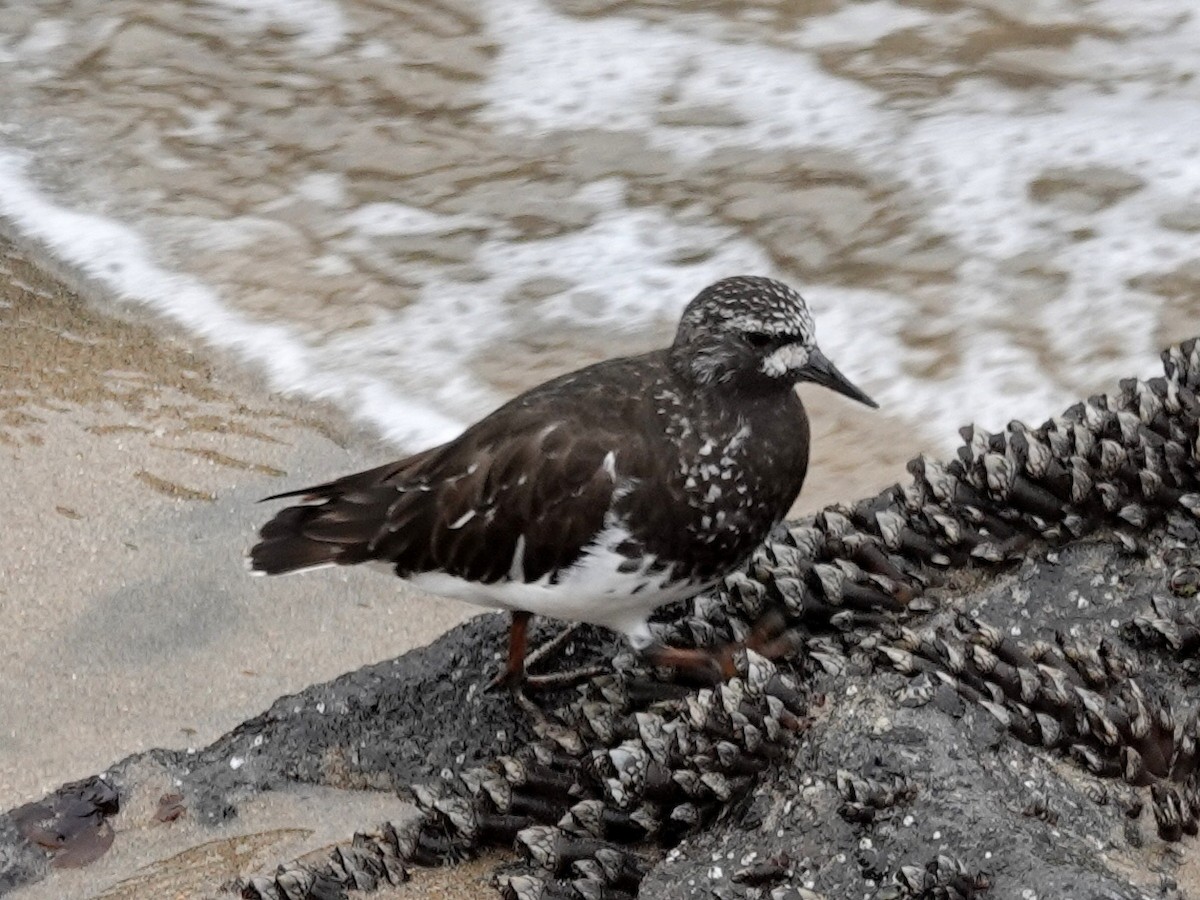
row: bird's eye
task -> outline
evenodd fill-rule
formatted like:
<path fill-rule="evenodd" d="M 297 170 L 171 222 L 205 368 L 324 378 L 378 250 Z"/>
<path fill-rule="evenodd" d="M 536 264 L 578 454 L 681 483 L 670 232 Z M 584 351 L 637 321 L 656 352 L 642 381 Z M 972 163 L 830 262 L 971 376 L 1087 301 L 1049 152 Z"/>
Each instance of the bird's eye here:
<path fill-rule="evenodd" d="M 769 334 L 761 332 L 748 332 L 745 336 L 746 341 L 753 347 L 757 349 L 761 349 L 766 347 L 773 343 L 774 337 Z"/>

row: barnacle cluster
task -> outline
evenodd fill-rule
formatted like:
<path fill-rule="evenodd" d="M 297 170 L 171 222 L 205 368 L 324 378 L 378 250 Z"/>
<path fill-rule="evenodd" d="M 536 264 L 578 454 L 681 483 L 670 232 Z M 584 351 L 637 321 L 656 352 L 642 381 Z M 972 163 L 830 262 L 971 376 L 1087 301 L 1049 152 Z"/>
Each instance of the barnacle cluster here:
<path fill-rule="evenodd" d="M 1003 635 L 991 626 L 960 615 L 957 630 L 938 629 L 936 633 L 898 628 L 892 641 L 879 647 L 885 659 L 902 673 L 929 672 L 984 708 L 1021 741 L 1064 752 L 1094 775 L 1122 778 L 1132 786 L 1151 786 L 1159 836 L 1175 842 L 1184 834 L 1197 834 L 1200 795 L 1197 791 L 1197 719 L 1194 711 L 1180 717 L 1165 695 L 1147 692 L 1133 676 L 1137 666 L 1116 643 L 1103 638 L 1095 648 L 1059 636 L 1057 646 L 1039 640 L 1027 645 Z"/>
<path fill-rule="evenodd" d="M 834 506 L 773 536 L 745 567 L 660 629 L 667 642 L 706 645 L 743 640 L 765 619 L 778 621 L 775 662 L 747 650 L 737 654 L 737 677 L 703 689 L 675 683 L 624 660 L 550 711 L 534 710 L 537 739 L 516 753 L 412 789 L 420 816 L 361 835 L 320 864 L 295 863 L 241 884 L 243 896 L 295 900 L 405 879 L 407 866 L 461 858 L 488 846 L 516 846 L 523 861 L 498 875 L 501 894 L 520 900 L 585 900 L 633 896 L 655 853 L 702 827 L 749 790 L 759 773 L 788 758 L 805 725 L 807 673 L 881 667 L 910 677 L 896 698 L 902 706 L 919 706 L 946 688 L 988 714 L 1016 738 L 1148 793 L 1159 836 L 1170 842 L 1197 831 L 1200 820 L 1196 713 L 1140 677 L 1140 648 L 1188 658 L 1200 647 L 1200 622 L 1191 611 L 1200 576 L 1183 558 L 1166 562 L 1168 592 L 1128 620 L 1120 631 L 1093 638 L 1063 632 L 1028 641 L 952 603 L 955 574 L 992 568 L 1102 532 L 1128 551 L 1139 551 L 1149 530 L 1170 517 L 1199 518 L 1200 345 L 1190 340 L 1163 353 L 1164 376 L 1122 381 L 1116 394 L 1094 396 L 1034 429 L 1015 422 L 996 434 L 968 426 L 957 457 L 944 463 L 923 456 L 910 464 L 911 481 L 855 504 Z M 989 877 L 946 855 L 881 872 L 879 897 L 977 897 L 989 889 Z M 868 828 L 879 811 L 905 802 L 919 787 L 902 778 L 884 780 L 846 771 L 836 777 L 844 820 Z M 739 883 L 763 898 L 820 897 L 796 879 L 787 859 L 742 869 Z M 1056 815 L 1043 798 L 1032 798 L 1025 814 L 1049 821 Z"/>
<path fill-rule="evenodd" d="M 944 855 L 938 855 L 924 866 L 908 865 L 902 866 L 892 879 L 892 883 L 884 887 L 877 895 L 877 900 L 971 900 L 984 894 L 991 885 L 986 875 L 970 872 L 960 860 Z"/>
<path fill-rule="evenodd" d="M 799 730 L 805 703 L 791 679 L 769 661 L 748 651 L 737 657 L 739 676 L 709 689 L 687 691 L 620 673 L 595 679 L 552 720 L 531 707 L 537 739 L 515 753 L 434 784 L 413 787 L 412 795 L 421 813 L 417 819 L 356 838 L 351 859 L 336 855 L 322 876 L 337 868 L 353 886 L 403 879 L 404 864 L 427 864 L 464 855 L 486 846 L 517 846 L 528 870 L 500 876 L 502 895 L 522 899 L 633 897 L 647 865 L 634 849 L 650 841 L 668 845 L 710 820 L 732 799 L 744 793 L 754 777 L 781 757 L 790 738 Z M 293 900 L 312 896 L 304 865 L 296 875 L 286 869 L 269 877 L 251 879 L 243 888 L 243 896 Z M 366 878 L 351 870 L 365 868 Z"/>

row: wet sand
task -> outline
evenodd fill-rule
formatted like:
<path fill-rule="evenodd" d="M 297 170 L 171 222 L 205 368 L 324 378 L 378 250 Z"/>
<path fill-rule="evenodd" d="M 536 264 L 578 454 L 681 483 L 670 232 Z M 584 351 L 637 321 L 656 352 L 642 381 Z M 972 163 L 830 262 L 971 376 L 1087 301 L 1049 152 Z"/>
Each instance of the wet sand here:
<path fill-rule="evenodd" d="M 399 584 L 350 570 L 293 579 L 253 579 L 244 570 L 241 556 L 268 510 L 253 501 L 267 493 L 369 464 L 389 451 L 348 427 L 329 409 L 272 397 L 263 387 L 178 338 L 92 312 L 69 290 L 8 244 L 0 242 L 0 491 L 9 498 L 0 550 L 0 616 L 6 636 L 0 659 L 0 775 L 0 809 L 33 800 L 64 782 L 93 774 L 125 756 L 154 746 L 201 747 L 287 693 L 426 642 L 475 611 L 454 602 L 416 599 Z M 328 843 L 370 823 L 337 815 L 363 802 L 351 796 L 342 804 L 288 804 L 238 828 L 306 827 L 301 811 L 323 823 L 342 821 L 344 833 L 319 832 Z M 149 862 L 119 836 L 111 860 L 72 874 L 82 896 L 91 896 L 128 873 L 120 863 Z M 151 843 L 167 856 L 217 835 L 176 829 L 174 839 Z M 51 878 L 47 896 L 68 897 L 67 885 Z M 137 829 L 136 812 L 128 812 L 117 830 Z"/>
<path fill-rule="evenodd" d="M 0 491 L 10 498 L 0 555 L 0 618 L 9 637 L 0 653 L 0 683 L 21 687 L 0 692 L 0 808 L 10 808 L 148 747 L 201 747 L 287 693 L 427 642 L 476 611 L 472 607 L 415 594 L 371 571 L 322 571 L 295 578 L 248 578 L 241 556 L 269 510 L 253 502 L 265 494 L 377 463 L 394 451 L 351 427 L 330 408 L 279 398 L 231 364 L 186 339 L 97 313 L 52 274 L 7 242 L 0 242 Z M 115 823 L 119 833 L 113 851 L 87 869 L 60 873 L 18 896 L 97 897 L 135 872 L 175 872 L 193 892 L 326 844 L 398 814 L 395 798 L 314 789 L 312 797 L 276 796 L 242 812 L 236 824 L 214 832 L 189 822 L 167 830 L 149 823 L 154 797 L 131 801 Z M 870 492 L 901 476 L 904 461 L 921 447 L 914 429 L 810 391 L 817 451 L 801 508 Z M 453 884 L 477 897 L 479 871 L 428 881 L 430 896 L 445 896 Z M 226 849 L 197 868 L 187 853 L 211 841 Z M 255 853 L 242 852 L 249 836 L 258 835 Z M 137 896 L 128 882 L 119 896 Z"/>

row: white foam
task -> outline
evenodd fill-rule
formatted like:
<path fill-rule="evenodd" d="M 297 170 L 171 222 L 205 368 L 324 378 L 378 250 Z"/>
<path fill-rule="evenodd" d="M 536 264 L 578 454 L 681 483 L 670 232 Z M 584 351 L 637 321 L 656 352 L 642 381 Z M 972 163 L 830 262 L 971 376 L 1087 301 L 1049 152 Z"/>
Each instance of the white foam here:
<path fill-rule="evenodd" d="M 770 271 L 771 265 L 764 251 L 729 228 L 711 225 L 682 225 L 661 210 L 612 208 L 602 213 L 590 227 L 542 241 L 488 242 L 478 261 L 494 274 L 484 289 L 498 297 L 527 278 L 568 273 L 577 281 L 575 288 L 546 299 L 534 307 L 537 316 L 561 324 L 574 323 L 630 331 L 677 318 L 686 302 L 708 283 L 729 274 Z M 687 265 L 675 261 L 684 250 L 704 257 Z"/>
<path fill-rule="evenodd" d="M 488 31 L 502 46 L 483 94 L 489 102 L 486 114 L 501 127 L 633 129 L 650 133 L 652 142 L 694 158 L 716 147 L 733 144 L 772 147 L 833 141 L 849 144 L 880 137 L 880 122 L 889 116 L 876 110 L 877 95 L 858 85 L 826 74 L 810 56 L 759 44 L 727 42 L 701 33 L 616 16 L 576 18 L 557 13 L 541 0 L 514 0 L 502 6 L 489 5 Z M 662 128 L 655 121 L 666 93 L 674 93 L 677 105 L 725 105 L 744 114 L 745 124 L 736 128 L 716 127 Z M 695 24 L 686 16 L 680 16 L 680 25 Z"/>
<path fill-rule="evenodd" d="M 204 2 L 225 12 L 239 25 L 248 30 L 263 31 L 275 25 L 283 25 L 297 32 L 296 45 L 303 50 L 316 53 L 329 53 L 346 37 L 347 25 L 341 6 L 333 0 L 204 0 Z"/>
<path fill-rule="evenodd" d="M 117 298 L 145 305 L 216 346 L 233 351 L 265 373 L 274 389 L 330 400 L 352 411 L 388 437 L 405 444 L 428 445 L 452 437 L 463 424 L 418 399 L 399 396 L 369 370 L 355 365 L 353 355 L 321 353 L 288 325 L 259 323 L 228 308 L 213 289 L 193 278 L 164 270 L 153 261 L 153 253 L 138 232 L 114 220 L 67 209 L 39 190 L 25 174 L 26 160 L 20 155 L 0 147 L 0 215 L 14 223 L 25 234 L 47 245 L 58 257 L 100 283 Z"/>
<path fill-rule="evenodd" d="M 1195 255 L 1195 236 L 1162 228 L 1157 220 L 1163 212 L 1200 197 L 1200 121 L 1194 101 L 1145 97 L 1138 91 L 1119 88 L 1105 95 L 1071 91 L 1057 97 L 1061 107 L 1041 115 L 1015 116 L 975 113 L 921 121 L 907 146 L 891 157 L 891 162 L 929 202 L 933 223 L 954 236 L 972 260 L 959 274 L 965 288 L 959 311 L 964 321 L 981 331 L 992 316 L 1020 315 L 1004 309 L 1013 299 L 996 291 L 1005 262 L 1018 254 L 1050 251 L 1050 266 L 1063 270 L 1063 289 L 1033 317 L 1060 367 L 1091 383 L 1157 369 L 1154 333 L 1162 299 L 1134 288 L 1130 280 L 1148 271 L 1163 271 Z M 1032 201 L 1028 184 L 1046 170 L 1062 166 L 1109 166 L 1144 179 L 1147 186 L 1106 209 L 1084 215 Z M 997 394 L 1021 416 L 1039 416 L 1033 405 L 1046 399 L 1044 390 L 1029 394 L 1022 388 Z M 1029 351 L 1011 355 L 988 353 L 992 366 L 1011 358 L 1013 370 L 1040 374 L 1045 367 Z M 1088 228 L 1094 236 L 1074 243 L 1061 237 L 1074 228 Z M 1061 401 L 1069 399 L 1066 384 L 1051 393 Z M 1096 122 L 1120 123 L 1110 131 L 1097 131 Z M 972 353 L 984 353 L 982 336 Z M 975 355 L 964 375 L 977 369 Z"/>
<path fill-rule="evenodd" d="M 33 25 L 29 32 L 14 48 L 17 56 L 42 56 L 60 47 L 67 41 L 68 31 L 66 23 L 60 19 L 42 19 Z"/>
<path fill-rule="evenodd" d="M 874 42 L 898 31 L 919 27 L 930 22 L 933 17 L 926 11 L 887 0 L 868 0 L 847 5 L 827 15 L 806 19 L 798 35 L 799 43 L 806 47 L 824 47 L 847 43 L 858 45 Z"/>
<path fill-rule="evenodd" d="M 341 172 L 314 172 L 302 177 L 296 185 L 296 193 L 301 197 L 330 207 L 339 206 L 346 202 L 346 178 Z"/>
<path fill-rule="evenodd" d="M 681 226 L 660 210 L 629 210 L 620 205 L 620 196 L 601 185 L 591 187 L 579 197 L 601 207 L 595 221 L 588 228 L 539 241 L 493 238 L 482 245 L 471 264 L 487 276 L 467 284 L 432 275 L 415 298 L 401 310 L 376 313 L 371 325 L 334 335 L 322 345 L 322 354 L 354 360 L 354 365 L 377 376 L 382 384 L 402 384 L 438 408 L 451 411 L 469 421 L 503 401 L 471 375 L 471 356 L 542 325 L 583 325 L 620 333 L 676 319 L 684 304 L 706 284 L 731 272 L 762 272 L 770 267 L 764 251 L 720 226 Z M 462 226 L 464 218 L 409 211 L 398 204 L 375 204 L 370 213 L 345 218 L 358 229 L 341 242 L 361 253 L 371 238 L 402 234 L 440 232 Z M 522 282 L 540 277 L 565 275 L 577 282 L 570 291 L 515 306 L 505 299 Z M 682 252 L 694 253 L 699 247 L 712 250 L 709 256 L 693 264 L 679 264 L 675 258 Z M 371 396 L 378 411 L 369 418 L 384 417 L 388 395 L 377 385 Z M 489 224 L 476 218 L 479 227 Z"/>
<path fill-rule="evenodd" d="M 359 207 L 342 218 L 344 224 L 370 236 L 412 235 L 444 232 L 465 228 L 480 227 L 484 224 L 482 218 L 463 215 L 442 215 L 419 208 L 396 202 L 374 202 Z"/>

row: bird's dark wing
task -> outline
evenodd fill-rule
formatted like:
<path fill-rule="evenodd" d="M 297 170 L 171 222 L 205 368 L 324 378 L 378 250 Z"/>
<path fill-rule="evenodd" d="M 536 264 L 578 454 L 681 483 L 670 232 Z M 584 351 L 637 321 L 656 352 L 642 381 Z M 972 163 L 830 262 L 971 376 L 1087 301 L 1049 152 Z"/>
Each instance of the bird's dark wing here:
<path fill-rule="evenodd" d="M 336 496 L 374 487 L 378 485 L 403 478 L 405 472 L 413 471 L 434 454 L 444 448 L 439 446 L 400 460 L 390 462 L 378 467 L 353 474 L 321 484 L 275 494 L 263 498 L 258 502 L 267 502 L 279 499 L 302 497 L 307 501 L 326 500 Z"/>
<path fill-rule="evenodd" d="M 373 560 L 390 562 L 401 576 L 439 570 L 473 581 L 492 582 L 513 576 L 531 582 L 572 564 L 602 527 L 615 487 L 612 451 L 620 456 L 620 445 L 611 434 L 574 426 L 569 421 L 511 414 L 493 426 L 487 418 L 454 441 L 404 460 L 320 485 L 276 496 L 300 496 L 311 503 L 282 509 L 260 532 L 261 541 L 249 552 L 252 569 L 273 574 L 328 564 L 350 564 Z"/>

